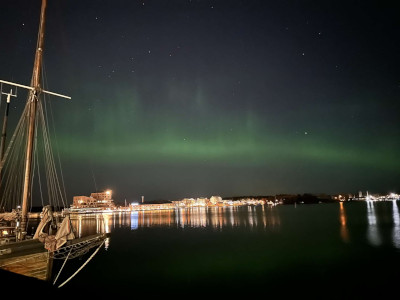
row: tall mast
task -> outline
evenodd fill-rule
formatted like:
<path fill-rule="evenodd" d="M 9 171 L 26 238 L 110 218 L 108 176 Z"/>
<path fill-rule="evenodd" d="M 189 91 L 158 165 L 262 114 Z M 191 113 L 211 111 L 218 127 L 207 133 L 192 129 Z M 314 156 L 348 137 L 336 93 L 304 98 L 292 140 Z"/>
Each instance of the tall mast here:
<path fill-rule="evenodd" d="M 28 113 L 29 122 L 27 143 L 26 148 L 27 151 L 26 158 L 24 176 L 24 182 L 22 198 L 22 208 L 21 227 L 22 231 L 26 231 L 29 204 L 31 199 L 32 183 L 32 169 L 35 127 L 37 104 L 39 100 L 39 95 L 41 91 L 41 74 L 44 39 L 45 19 L 45 15 L 47 3 L 47 0 L 42 0 L 39 28 L 39 32 L 36 51 L 33 72 L 31 83 L 32 90 L 29 93 L 27 105 L 29 106 Z"/>

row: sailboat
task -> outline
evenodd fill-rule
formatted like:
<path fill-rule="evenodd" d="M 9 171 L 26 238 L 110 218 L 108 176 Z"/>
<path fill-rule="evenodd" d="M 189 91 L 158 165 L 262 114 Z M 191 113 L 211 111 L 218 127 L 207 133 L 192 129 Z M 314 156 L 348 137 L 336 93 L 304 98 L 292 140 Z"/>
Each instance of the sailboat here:
<path fill-rule="evenodd" d="M 3 131 L 0 149 L 0 205 L 0 238 L 0 268 L 8 271 L 43 280 L 50 280 L 52 276 L 53 259 L 64 259 L 64 267 L 66 260 L 83 255 L 96 246 L 96 254 L 107 238 L 107 233 L 100 233 L 85 237 L 76 237 L 69 215 L 64 215 L 53 210 L 56 201 L 64 196 L 62 192 L 51 145 L 50 136 L 48 132 L 44 100 L 44 96 L 49 95 L 70 99 L 70 97 L 45 90 L 42 86 L 42 65 L 44 44 L 45 20 L 47 0 L 42 0 L 38 36 L 32 78 L 29 86 L 1 80 L 1 94 L 7 94 L 7 105 L 3 125 Z M 50 205 L 43 205 L 41 220 L 34 233 L 28 231 L 29 215 L 32 201 L 34 174 L 38 159 L 38 148 L 44 150 L 42 156 L 48 160 L 45 165 L 46 185 L 49 191 L 47 195 Z M 11 98 L 17 95 L 13 93 L 17 88 L 28 89 L 28 98 L 13 135 L 5 152 L 6 139 L 6 128 L 8 116 L 8 106 Z M 39 132 L 41 128 L 43 144 L 38 147 Z M 10 92 L 3 92 L 3 85 L 12 87 Z M 3 209 L 7 203 L 16 207 Z"/>

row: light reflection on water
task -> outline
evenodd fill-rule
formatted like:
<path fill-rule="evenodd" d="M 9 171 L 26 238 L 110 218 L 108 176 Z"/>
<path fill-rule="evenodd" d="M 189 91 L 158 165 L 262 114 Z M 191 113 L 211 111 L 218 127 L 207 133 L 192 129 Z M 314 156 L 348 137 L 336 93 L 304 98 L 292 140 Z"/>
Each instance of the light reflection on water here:
<path fill-rule="evenodd" d="M 273 207 L 265 205 L 238 207 L 199 207 L 152 211 L 139 211 L 124 213 L 114 213 L 99 215 L 89 215 L 75 216 L 72 221 L 79 237 L 97 233 L 111 232 L 118 228 L 128 228 L 133 231 L 144 228 L 207 228 L 222 230 L 226 228 L 243 228 L 249 230 L 257 229 L 268 230 L 280 229 L 284 227 L 293 232 L 305 229 L 295 227 L 291 228 L 288 224 L 295 220 L 303 222 L 302 227 L 307 223 L 314 227 L 312 218 L 324 209 L 333 214 L 339 214 L 336 223 L 326 220 L 324 224 L 333 228 L 339 228 L 338 238 L 345 243 L 353 243 L 363 237 L 356 233 L 356 225 L 365 226 L 365 237 L 368 244 L 375 247 L 390 244 L 400 250 L 400 216 L 397 201 L 385 202 L 377 202 L 367 201 L 363 203 L 353 203 L 319 204 L 314 212 L 306 217 L 305 213 L 310 211 L 311 207 L 302 204 L 303 209 L 293 211 L 292 206 L 286 205 Z"/>
<path fill-rule="evenodd" d="M 380 234 L 377 222 L 377 219 L 374 205 L 376 205 L 371 201 L 367 201 L 367 208 L 368 226 L 367 237 L 370 243 L 375 246 L 379 246 L 382 243 Z"/>
<path fill-rule="evenodd" d="M 348 242 L 350 241 L 348 228 L 347 227 L 347 218 L 343 202 L 340 202 L 340 226 L 341 224 L 340 230 L 340 234 L 343 241 L 347 243 Z"/>
<path fill-rule="evenodd" d="M 133 230 L 150 227 L 160 227 L 183 228 L 189 227 L 194 228 L 202 228 L 209 227 L 217 229 L 221 229 L 226 227 L 267 228 L 280 226 L 280 217 L 275 207 L 266 206 L 249 206 L 247 207 L 196 207 L 183 209 L 167 210 L 139 211 L 119 213 L 84 215 L 79 215 L 72 218 L 73 227 L 77 229 L 77 234 L 80 237 L 96 233 L 110 232 L 115 228 L 127 227 Z"/>
<path fill-rule="evenodd" d="M 383 201 L 383 203 L 371 201 L 367 201 L 367 215 L 368 221 L 367 238 L 371 245 L 376 246 L 380 246 L 384 243 L 383 241 L 384 229 L 379 225 L 384 225 L 392 220 L 392 229 L 391 231 L 392 243 L 395 248 L 400 249 L 400 219 L 398 206 L 397 201 L 391 201 L 391 219 L 382 212 L 378 213 L 377 210 L 378 205 L 384 205 L 388 203 Z"/>
<path fill-rule="evenodd" d="M 398 207 L 396 201 L 394 201 L 392 202 L 393 222 L 393 227 L 392 232 L 393 244 L 396 248 L 400 249 L 400 220 Z"/>
<path fill-rule="evenodd" d="M 177 227 L 181 228 L 190 227 L 194 228 L 211 227 L 217 229 L 221 229 L 225 227 L 238 227 L 242 226 L 249 227 L 256 227 L 260 226 L 264 227 L 271 226 L 275 226 L 280 224 L 279 216 L 273 208 L 263 206 L 257 207 L 253 206 L 249 206 L 244 209 L 236 207 L 197 207 L 164 211 L 143 211 L 135 212 L 130 215 L 131 229 L 137 229 L 143 227 L 155 227 L 159 226 L 166 227 Z"/>

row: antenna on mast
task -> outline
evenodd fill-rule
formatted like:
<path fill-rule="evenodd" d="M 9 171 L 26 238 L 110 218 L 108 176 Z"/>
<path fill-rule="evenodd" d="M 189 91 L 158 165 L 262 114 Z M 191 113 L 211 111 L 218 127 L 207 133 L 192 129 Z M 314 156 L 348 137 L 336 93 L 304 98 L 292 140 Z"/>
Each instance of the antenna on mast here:
<path fill-rule="evenodd" d="M 1 94 L 3 95 L 7 95 L 6 109 L 3 121 L 3 125 L 1 138 L 0 151 L 0 161 L 3 160 L 4 154 L 5 143 L 6 135 L 7 124 L 9 111 L 9 107 L 11 99 L 11 97 L 15 97 L 17 96 L 16 92 L 14 95 L 12 88 L 9 93 L 3 92 L 1 87 Z M 1 168 L 0 170 L 0 175 L 1 173 Z"/>
<path fill-rule="evenodd" d="M 4 157 L 4 152 L 6 141 L 7 126 L 9 111 L 9 107 L 11 99 L 11 97 L 16 97 L 18 93 L 13 94 L 13 90 L 11 89 L 9 93 L 3 92 L 2 89 L 2 83 L 1 86 L 1 95 L 7 95 L 7 99 L 5 113 L 3 121 L 3 125 L 1 138 L 0 147 L 0 161 L 1 163 Z M 2 169 L 0 169 L 0 185 L 1 187 L 2 175 Z M 0 100 L 1 102 L 1 97 Z"/>

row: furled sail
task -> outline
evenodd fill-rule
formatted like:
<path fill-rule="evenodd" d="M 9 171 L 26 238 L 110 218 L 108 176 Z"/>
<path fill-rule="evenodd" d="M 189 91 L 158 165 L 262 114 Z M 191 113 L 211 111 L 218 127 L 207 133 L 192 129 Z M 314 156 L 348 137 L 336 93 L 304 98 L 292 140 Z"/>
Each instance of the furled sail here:
<path fill-rule="evenodd" d="M 11 211 L 13 212 L 1 213 L 0 214 L 0 221 L 13 221 L 17 219 L 18 215 L 17 211 L 13 210 Z"/>
<path fill-rule="evenodd" d="M 66 216 L 54 235 L 52 231 L 53 216 L 49 205 L 43 208 L 43 216 L 41 221 L 37 229 L 33 238 L 36 239 L 44 243 L 46 250 L 53 251 L 57 250 L 69 240 L 71 240 L 75 238 L 71 225 L 71 223 L 69 215 Z"/>
<path fill-rule="evenodd" d="M 67 215 L 64 219 L 59 228 L 56 235 L 55 234 L 56 245 L 56 249 L 58 249 L 62 246 L 69 240 L 74 240 L 75 236 L 73 232 L 69 215 Z"/>

